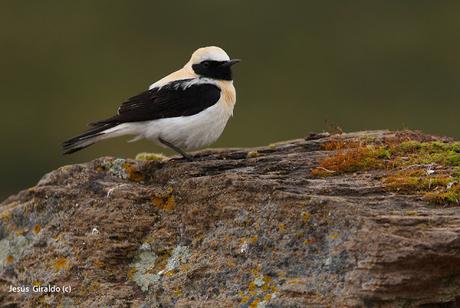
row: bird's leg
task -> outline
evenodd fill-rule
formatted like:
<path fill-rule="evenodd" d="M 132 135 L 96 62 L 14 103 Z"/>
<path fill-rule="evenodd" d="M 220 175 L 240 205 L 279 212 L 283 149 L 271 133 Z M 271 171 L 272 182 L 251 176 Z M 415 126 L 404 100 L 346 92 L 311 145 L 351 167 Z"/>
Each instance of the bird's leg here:
<path fill-rule="evenodd" d="M 191 156 L 178 147 L 177 147 L 169 142 L 165 140 L 160 137 L 159 136 L 159 141 L 164 145 L 183 156 L 183 158 L 187 159 L 189 161 L 193 161 L 192 156 Z"/>

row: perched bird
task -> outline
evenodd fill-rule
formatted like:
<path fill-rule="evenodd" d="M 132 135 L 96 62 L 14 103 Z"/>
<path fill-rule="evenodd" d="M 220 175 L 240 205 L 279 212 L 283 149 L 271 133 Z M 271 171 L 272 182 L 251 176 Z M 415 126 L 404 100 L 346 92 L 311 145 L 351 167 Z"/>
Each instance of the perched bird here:
<path fill-rule="evenodd" d="M 130 98 L 120 106 L 116 116 L 90 124 L 91 128 L 85 132 L 64 142 L 63 146 L 64 154 L 69 154 L 80 150 L 102 140 L 125 135 L 135 136 L 131 141 L 139 140 L 144 138 L 152 141 L 161 146 L 170 148 L 190 160 L 191 156 L 184 151 L 190 149 L 206 146 L 216 141 L 222 133 L 228 120 L 232 116 L 236 98 L 236 92 L 233 85 L 232 72 L 232 66 L 241 60 L 236 59 L 231 60 L 225 51 L 218 47 L 213 46 L 200 48 L 194 52 L 184 67 L 170 74 L 151 85 L 148 90 Z"/>

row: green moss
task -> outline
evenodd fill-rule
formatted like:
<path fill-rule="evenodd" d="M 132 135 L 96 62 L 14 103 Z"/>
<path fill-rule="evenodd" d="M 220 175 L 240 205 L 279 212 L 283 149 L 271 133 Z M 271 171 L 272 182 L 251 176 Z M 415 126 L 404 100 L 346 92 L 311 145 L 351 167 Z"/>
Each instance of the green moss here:
<path fill-rule="evenodd" d="M 450 165 L 455 166 L 460 166 L 460 153 L 453 152 L 455 153 L 449 153 L 447 157 L 447 161 Z"/>
<path fill-rule="evenodd" d="M 460 166 L 460 143 L 446 143 L 437 141 L 422 143 L 415 141 L 407 141 L 397 145 L 389 146 L 389 151 L 391 152 L 395 166 L 405 166 L 419 164 L 439 164 L 443 166 Z"/>
<path fill-rule="evenodd" d="M 335 151 L 331 155 L 318 161 L 319 167 L 312 169 L 312 176 L 328 176 L 363 171 L 383 169 L 387 170 L 387 174 L 382 180 L 388 189 L 400 192 L 425 195 L 426 199 L 436 203 L 458 203 L 460 191 L 456 183 L 460 183 L 460 142 L 451 143 L 438 141 L 428 142 L 421 142 L 413 140 L 396 143 L 387 142 L 383 145 L 370 145 L 357 141 L 332 140 L 321 147 L 326 151 Z M 432 167 L 436 172 L 427 172 Z"/>
<path fill-rule="evenodd" d="M 136 160 L 149 161 L 162 161 L 167 159 L 169 158 L 161 153 L 151 153 L 143 152 L 138 154 L 137 154 L 135 158 Z"/>
<path fill-rule="evenodd" d="M 433 153 L 440 152 L 445 152 L 450 150 L 451 146 L 450 144 L 437 141 L 433 141 L 435 142 L 423 143 L 422 144 L 423 151 L 424 150 L 428 152 L 435 152 Z"/>
<path fill-rule="evenodd" d="M 391 150 L 392 154 L 396 154 L 407 153 L 415 152 L 421 149 L 422 145 L 420 142 L 416 141 L 405 141 L 396 146 L 391 148 Z"/>
<path fill-rule="evenodd" d="M 440 141 L 426 142 L 422 143 L 417 141 L 406 141 L 396 145 L 390 145 L 391 151 L 394 154 L 405 154 L 416 153 L 420 154 L 423 153 L 427 154 L 440 153 L 460 153 L 460 142 L 451 143 L 441 142 Z"/>
<path fill-rule="evenodd" d="M 439 204 L 460 204 L 460 184 L 457 184 L 443 191 L 430 192 L 426 193 L 424 197 L 429 201 Z"/>
<path fill-rule="evenodd" d="M 391 152 L 387 147 L 379 146 L 381 147 L 376 147 L 374 153 L 375 157 L 382 159 L 390 159 L 392 155 L 391 156 Z"/>
<path fill-rule="evenodd" d="M 384 180 L 384 184 L 388 189 L 400 192 L 413 193 L 420 192 L 424 192 L 432 190 L 436 188 L 442 188 L 447 187 L 448 184 L 452 182 L 452 178 L 447 175 L 441 175 L 431 176 L 427 174 L 425 170 L 419 170 L 415 170 L 405 171 L 396 172 L 388 176 Z"/>
<path fill-rule="evenodd" d="M 460 167 L 454 167 L 452 173 L 455 181 L 456 181 L 460 183 Z"/>

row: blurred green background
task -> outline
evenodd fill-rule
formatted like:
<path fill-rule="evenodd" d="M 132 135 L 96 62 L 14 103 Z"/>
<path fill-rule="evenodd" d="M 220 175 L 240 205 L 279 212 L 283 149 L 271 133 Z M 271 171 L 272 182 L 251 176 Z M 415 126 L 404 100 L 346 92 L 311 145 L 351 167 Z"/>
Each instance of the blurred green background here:
<path fill-rule="evenodd" d="M 127 144 L 127 138 L 107 141 L 71 156 L 61 156 L 60 142 L 84 130 L 88 122 L 111 116 L 123 100 L 144 90 L 154 81 L 183 65 L 196 48 L 207 45 L 221 45 L 232 57 L 244 59 L 235 69 L 235 83 L 238 98 L 234 115 L 221 138 L 213 147 L 238 147 L 262 145 L 285 139 L 302 137 L 313 131 L 327 130 L 336 125 L 346 131 L 387 128 L 392 129 L 410 128 L 460 138 L 458 117 L 460 113 L 460 1 L 184 1 L 18 1 L 1 1 L 0 8 L 0 100 L 2 112 L 0 199 L 34 184 L 45 173 L 61 165 L 87 161 L 103 155 L 130 157 L 141 151 L 160 151 L 171 154 L 145 141 Z"/>

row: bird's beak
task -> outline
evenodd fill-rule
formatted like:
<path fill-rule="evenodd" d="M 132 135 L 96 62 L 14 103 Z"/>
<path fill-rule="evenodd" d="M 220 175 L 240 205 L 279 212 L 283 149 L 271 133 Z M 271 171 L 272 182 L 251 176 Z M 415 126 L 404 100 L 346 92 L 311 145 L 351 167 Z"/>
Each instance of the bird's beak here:
<path fill-rule="evenodd" d="M 222 64 L 222 66 L 227 67 L 233 66 L 233 65 L 238 63 L 242 61 L 239 59 L 231 59 L 233 60 L 226 61 L 226 62 Z"/>

